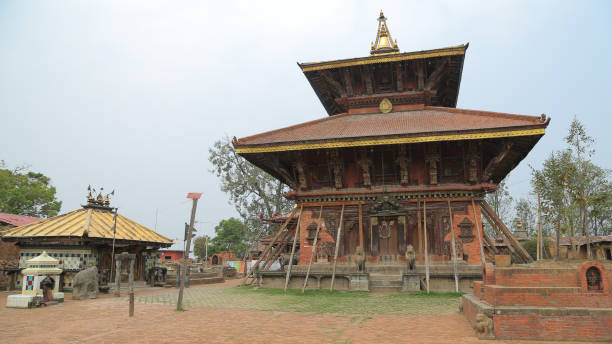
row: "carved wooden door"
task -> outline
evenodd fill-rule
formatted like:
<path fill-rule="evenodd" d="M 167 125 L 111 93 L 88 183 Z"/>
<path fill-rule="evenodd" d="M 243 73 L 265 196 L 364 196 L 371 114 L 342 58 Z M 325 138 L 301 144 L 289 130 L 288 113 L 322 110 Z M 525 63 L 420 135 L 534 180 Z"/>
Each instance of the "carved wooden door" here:
<path fill-rule="evenodd" d="M 379 220 L 378 227 L 379 243 L 380 255 L 394 255 L 398 254 L 398 221 L 397 217 L 380 217 Z"/>

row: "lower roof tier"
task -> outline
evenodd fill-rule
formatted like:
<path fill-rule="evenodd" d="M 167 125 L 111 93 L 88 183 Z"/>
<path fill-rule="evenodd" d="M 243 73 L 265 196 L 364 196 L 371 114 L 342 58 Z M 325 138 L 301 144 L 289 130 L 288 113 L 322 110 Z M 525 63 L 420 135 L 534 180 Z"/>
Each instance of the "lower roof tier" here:
<path fill-rule="evenodd" d="M 362 114 L 342 114 L 238 139 L 234 139 L 233 143 L 237 153 L 243 154 L 333 148 L 368 146 L 409 143 L 450 141 L 539 135 L 543 135 L 549 122 L 545 115 L 537 116 L 529 116 L 451 108 L 425 106 L 421 105 L 406 111 L 386 113 Z"/>

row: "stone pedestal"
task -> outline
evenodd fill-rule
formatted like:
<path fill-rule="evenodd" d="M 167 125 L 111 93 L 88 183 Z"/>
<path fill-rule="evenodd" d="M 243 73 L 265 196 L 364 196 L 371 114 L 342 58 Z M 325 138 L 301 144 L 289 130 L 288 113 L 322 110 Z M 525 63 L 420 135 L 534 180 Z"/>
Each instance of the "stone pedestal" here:
<path fill-rule="evenodd" d="M 350 284 L 349 282 L 351 292 L 352 291 L 369 291 L 369 285 L 368 274 L 366 273 L 358 273 L 354 274 L 351 274 L 350 277 Z"/>
<path fill-rule="evenodd" d="M 419 291 L 421 290 L 420 285 L 420 277 L 418 273 L 414 272 L 410 272 L 403 274 L 403 282 L 402 291 L 405 292 L 414 292 Z"/>
<path fill-rule="evenodd" d="M 6 307 L 15 308 L 29 308 L 31 307 L 31 303 L 34 296 L 35 295 L 23 295 L 19 294 L 17 295 L 8 295 L 7 300 Z"/>

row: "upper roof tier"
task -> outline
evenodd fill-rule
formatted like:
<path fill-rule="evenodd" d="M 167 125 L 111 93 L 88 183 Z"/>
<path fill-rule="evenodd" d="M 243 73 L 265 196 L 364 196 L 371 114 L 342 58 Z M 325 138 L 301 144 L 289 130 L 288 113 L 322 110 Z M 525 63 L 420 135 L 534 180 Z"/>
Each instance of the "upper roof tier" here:
<path fill-rule="evenodd" d="M 456 107 L 465 54 L 468 44 L 445 48 L 413 52 L 400 53 L 397 43 L 392 38 L 384 16 L 381 10 L 376 39 L 371 45 L 370 56 L 358 58 L 308 63 L 298 63 L 329 115 L 335 115 L 366 107 L 381 100 L 385 95 L 394 95 L 394 105 L 420 104 L 449 107 Z"/>
<path fill-rule="evenodd" d="M 548 122 L 545 116 L 528 116 L 451 108 L 422 106 L 400 112 L 365 114 L 342 114 L 234 140 L 234 145 L 238 153 L 257 153 L 313 149 L 425 142 L 522 136 L 543 135 Z"/>

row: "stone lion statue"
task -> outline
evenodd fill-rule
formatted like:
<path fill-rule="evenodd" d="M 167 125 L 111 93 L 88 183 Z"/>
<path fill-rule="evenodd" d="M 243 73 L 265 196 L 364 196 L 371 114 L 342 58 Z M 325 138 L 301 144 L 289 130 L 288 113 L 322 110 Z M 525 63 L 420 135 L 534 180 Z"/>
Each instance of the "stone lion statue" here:
<path fill-rule="evenodd" d="M 482 313 L 478 313 L 476 316 L 476 322 L 475 329 L 478 337 L 482 339 L 490 339 L 494 338 L 493 331 L 493 320 Z"/>
<path fill-rule="evenodd" d="M 97 297 L 98 293 L 98 271 L 96 266 L 90 267 L 77 273 L 74 277 L 72 281 L 72 289 L 73 287 L 72 298 L 74 300 L 78 300 L 88 298 L 92 299 Z"/>
<path fill-rule="evenodd" d="M 358 273 L 359 272 L 364 272 L 365 270 L 365 253 L 362 247 L 357 245 L 356 250 L 354 256 L 354 261 L 357 266 Z"/>
<path fill-rule="evenodd" d="M 408 270 L 411 271 L 415 269 L 415 265 L 416 255 L 414 248 L 411 244 L 409 244 L 406 249 L 405 257 L 408 266 Z"/>

